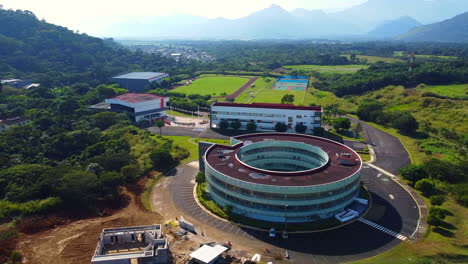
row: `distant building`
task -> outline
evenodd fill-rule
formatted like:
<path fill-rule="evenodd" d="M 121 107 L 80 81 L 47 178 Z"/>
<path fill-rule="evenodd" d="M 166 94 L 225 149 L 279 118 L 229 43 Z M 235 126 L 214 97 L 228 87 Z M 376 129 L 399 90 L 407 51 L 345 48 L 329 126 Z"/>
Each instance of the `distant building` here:
<path fill-rule="evenodd" d="M 169 98 L 153 94 L 145 93 L 125 93 L 108 99 L 105 99 L 105 103 L 108 104 L 107 109 L 108 110 L 119 112 L 125 112 L 129 114 L 133 122 L 146 121 L 150 121 L 161 117 L 166 116 L 167 103 L 169 102 Z"/>
<path fill-rule="evenodd" d="M 0 121 L 0 132 L 2 132 L 6 130 L 12 126 L 22 126 L 30 122 L 30 120 L 24 117 L 19 117 L 19 116 L 17 117 L 9 118 L 1 120 Z"/>
<path fill-rule="evenodd" d="M 219 123 L 224 120 L 230 122 L 237 120 L 241 122 L 242 125 L 240 129 L 245 130 L 247 123 L 254 122 L 257 126 L 257 131 L 271 131 L 275 130 L 275 126 L 278 122 L 286 124 L 288 127 L 288 131 L 293 132 L 297 124 L 302 124 L 307 127 L 305 133 L 312 133 L 315 127 L 321 127 L 322 108 L 314 106 L 297 106 L 289 104 L 256 103 L 248 104 L 241 104 L 221 102 L 218 102 L 211 105 L 210 117 L 212 128 L 219 128 Z"/>
<path fill-rule="evenodd" d="M 3 85 L 7 85 L 16 88 L 21 88 L 26 87 L 31 85 L 33 83 L 29 80 L 13 79 L 5 79 L 0 81 Z"/>
<path fill-rule="evenodd" d="M 148 90 L 146 86 L 154 82 L 158 82 L 170 76 L 166 73 L 150 72 L 133 72 L 129 73 L 113 77 L 112 80 L 120 85 L 121 87 L 133 92 L 142 92 Z"/>
<path fill-rule="evenodd" d="M 129 264 L 134 263 L 149 264 L 170 263 L 170 256 L 167 238 L 164 238 L 162 234 L 161 225 L 154 225 L 150 226 L 141 226 L 104 229 L 100 237 L 94 254 L 90 263 L 97 264 Z"/>

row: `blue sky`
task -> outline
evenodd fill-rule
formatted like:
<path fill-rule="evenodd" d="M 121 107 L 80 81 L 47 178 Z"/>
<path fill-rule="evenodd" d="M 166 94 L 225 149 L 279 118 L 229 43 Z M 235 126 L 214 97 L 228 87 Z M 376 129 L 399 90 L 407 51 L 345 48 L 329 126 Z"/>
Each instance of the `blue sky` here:
<path fill-rule="evenodd" d="M 92 33 L 107 25 L 117 21 L 135 18 L 169 14 L 174 13 L 182 13 L 213 18 L 218 17 L 222 17 L 233 19 L 241 17 L 270 6 L 272 4 L 277 4 L 288 10 L 292 10 L 296 8 L 317 9 L 341 9 L 367 1 L 365 0 L 250 0 L 162 0 L 134 0 L 130 1 L 118 0 L 6 0 L 0 0 L 0 4 L 5 8 L 20 9 L 25 9 L 34 12 L 39 18 L 43 18 L 49 22 L 67 27 L 74 30 L 79 30 L 83 32 Z"/>

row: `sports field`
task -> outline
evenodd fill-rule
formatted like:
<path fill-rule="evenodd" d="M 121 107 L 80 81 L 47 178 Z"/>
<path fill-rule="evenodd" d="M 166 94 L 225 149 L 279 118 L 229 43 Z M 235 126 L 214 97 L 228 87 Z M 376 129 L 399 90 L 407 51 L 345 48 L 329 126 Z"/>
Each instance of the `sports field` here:
<path fill-rule="evenodd" d="M 217 96 L 222 96 L 231 94 L 237 90 L 250 80 L 246 77 L 240 77 L 220 76 L 218 77 L 205 77 L 197 79 L 189 85 L 185 86 L 185 85 L 178 87 L 172 91 L 189 95 L 190 94 L 195 94 Z"/>
<path fill-rule="evenodd" d="M 255 102 L 260 103 L 280 103 L 283 96 L 287 94 L 291 94 L 295 96 L 294 105 L 319 105 L 324 106 L 332 104 L 339 104 L 341 108 L 348 109 L 352 111 L 356 109 L 357 106 L 344 99 L 336 97 L 333 93 L 317 90 L 310 86 L 307 92 L 303 91 L 275 90 L 271 90 L 271 85 L 274 80 L 267 82 L 263 78 L 259 78 L 255 83 L 255 87 L 246 89 L 241 95 L 236 98 L 235 103 L 251 103 Z"/>
<path fill-rule="evenodd" d="M 314 71 L 322 73 L 332 73 L 345 74 L 352 73 L 356 72 L 361 69 L 365 69 L 369 67 L 368 65 L 339 65 L 333 66 L 311 65 L 285 65 L 287 66 L 283 66 L 283 68 L 294 70 Z"/>
<path fill-rule="evenodd" d="M 440 96 L 452 99 L 455 99 L 468 100 L 468 84 L 463 84 L 461 85 L 452 85 L 430 86 L 418 86 L 417 90 L 419 90 L 423 92 L 430 92 Z"/>
<path fill-rule="evenodd" d="M 306 91 L 308 86 L 309 80 L 309 78 L 307 77 L 284 76 L 283 76 L 282 76 L 278 78 L 276 82 L 272 87 L 273 90 L 278 90 L 297 91 Z"/>

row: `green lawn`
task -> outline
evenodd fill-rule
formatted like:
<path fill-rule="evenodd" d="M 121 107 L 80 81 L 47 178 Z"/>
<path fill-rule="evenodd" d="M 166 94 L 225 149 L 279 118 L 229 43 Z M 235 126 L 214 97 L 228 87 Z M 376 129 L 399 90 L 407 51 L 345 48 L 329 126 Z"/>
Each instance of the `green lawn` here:
<path fill-rule="evenodd" d="M 187 136 L 164 136 L 162 137 L 172 139 L 174 144 L 184 148 L 188 150 L 190 154 L 190 156 L 185 159 L 181 161 L 181 163 L 185 163 L 199 158 L 198 147 L 198 141 L 213 142 L 211 143 L 224 144 L 229 145 L 230 144 L 229 140 L 212 139 L 208 139 L 194 138 Z"/>
<path fill-rule="evenodd" d="M 283 66 L 283 68 L 294 70 L 314 71 L 322 73 L 337 73 L 341 74 L 352 73 L 356 72 L 361 69 L 365 69 L 369 67 L 368 65 L 342 65 L 332 66 L 310 65 L 285 65 L 287 66 Z"/>
<path fill-rule="evenodd" d="M 206 77 L 200 78 L 196 80 L 191 84 L 187 86 L 181 86 L 171 91 L 187 94 L 187 95 L 192 94 L 210 95 L 215 96 L 220 96 L 227 95 L 231 94 L 248 82 L 248 78 L 239 77 L 223 76 L 217 77 Z"/>
<path fill-rule="evenodd" d="M 417 90 L 421 91 L 422 92 L 430 92 L 446 98 L 457 99 L 468 100 L 468 84 L 464 84 L 460 85 L 452 85 L 430 86 L 418 86 Z"/>

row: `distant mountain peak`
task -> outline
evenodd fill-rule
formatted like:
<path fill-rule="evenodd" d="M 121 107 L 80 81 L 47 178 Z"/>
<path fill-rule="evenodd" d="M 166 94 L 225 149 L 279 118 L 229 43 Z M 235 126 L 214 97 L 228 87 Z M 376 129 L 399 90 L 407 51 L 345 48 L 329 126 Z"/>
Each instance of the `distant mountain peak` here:
<path fill-rule="evenodd" d="M 381 38 L 392 38 L 407 32 L 411 29 L 416 27 L 422 25 L 420 22 L 408 16 L 403 16 L 393 20 L 389 20 L 385 21 L 380 24 L 375 28 L 368 33 L 369 36 Z"/>

